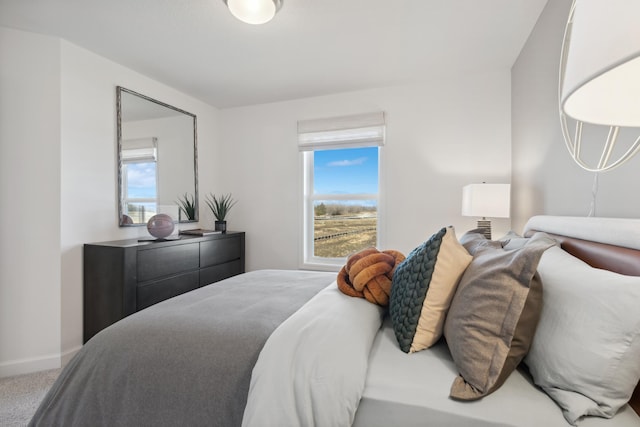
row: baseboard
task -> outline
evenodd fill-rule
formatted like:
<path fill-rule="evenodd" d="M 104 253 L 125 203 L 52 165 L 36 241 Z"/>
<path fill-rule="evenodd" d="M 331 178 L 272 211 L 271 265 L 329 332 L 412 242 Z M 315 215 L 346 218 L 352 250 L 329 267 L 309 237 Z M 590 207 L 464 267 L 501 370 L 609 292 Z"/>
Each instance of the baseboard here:
<path fill-rule="evenodd" d="M 61 367 L 67 366 L 65 365 L 69 363 L 69 362 L 78 352 L 82 347 L 82 345 L 80 345 L 70 350 L 68 350 L 62 353 L 61 358 Z"/>
<path fill-rule="evenodd" d="M 31 358 L 19 360 L 14 360 L 2 363 L 0 363 L 0 377 L 6 377 L 31 373 L 41 371 L 60 368 L 66 365 L 80 349 L 82 346 L 78 346 L 61 354 L 51 355 L 35 358 Z"/>

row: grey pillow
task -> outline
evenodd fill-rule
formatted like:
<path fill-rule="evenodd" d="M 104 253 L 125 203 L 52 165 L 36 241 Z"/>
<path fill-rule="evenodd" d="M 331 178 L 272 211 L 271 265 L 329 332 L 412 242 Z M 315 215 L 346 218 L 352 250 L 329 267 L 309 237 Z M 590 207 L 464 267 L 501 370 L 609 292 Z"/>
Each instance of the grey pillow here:
<path fill-rule="evenodd" d="M 506 235 L 499 239 L 498 240 L 502 245 L 505 250 L 509 250 L 521 248 L 523 246 L 524 246 L 529 239 L 524 237 L 517 233 L 513 231 L 509 231 Z"/>
<path fill-rule="evenodd" d="M 486 240 L 473 235 L 465 235 L 461 240 L 464 246 L 474 257 L 461 279 L 451 305 L 445 324 L 444 335 L 459 373 L 451 388 L 450 397 L 460 400 L 474 400 L 484 397 L 499 388 L 527 353 L 538 322 L 542 305 L 542 286 L 536 272 L 540 257 L 545 250 L 557 243 L 544 233 L 537 233 L 522 248 L 509 251 L 504 250 L 499 242 Z"/>
<path fill-rule="evenodd" d="M 574 424 L 582 417 L 592 415 L 610 418 L 629 400 L 640 377 L 640 277 L 626 276 L 594 268 L 558 248 L 551 248 L 543 256 L 537 269 L 546 288 L 541 319 L 530 350 L 524 361 L 529 368 L 535 383 L 551 396 L 563 410 L 563 414 L 569 423 Z"/>

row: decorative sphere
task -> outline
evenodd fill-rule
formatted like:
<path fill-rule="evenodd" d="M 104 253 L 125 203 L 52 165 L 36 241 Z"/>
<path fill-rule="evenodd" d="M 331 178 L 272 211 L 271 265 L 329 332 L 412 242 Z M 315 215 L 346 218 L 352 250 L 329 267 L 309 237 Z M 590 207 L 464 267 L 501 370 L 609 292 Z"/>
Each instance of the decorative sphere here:
<path fill-rule="evenodd" d="M 148 220 L 147 227 L 148 231 L 152 236 L 156 238 L 161 239 L 168 237 L 173 232 L 174 228 L 174 224 L 173 220 L 170 215 L 164 214 L 157 214 L 152 217 Z"/>

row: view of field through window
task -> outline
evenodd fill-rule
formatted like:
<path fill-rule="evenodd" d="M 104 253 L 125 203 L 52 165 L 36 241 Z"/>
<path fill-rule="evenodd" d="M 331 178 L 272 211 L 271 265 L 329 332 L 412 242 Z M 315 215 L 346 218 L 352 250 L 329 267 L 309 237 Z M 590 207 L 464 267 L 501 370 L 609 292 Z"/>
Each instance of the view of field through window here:
<path fill-rule="evenodd" d="M 314 202 L 313 231 L 313 256 L 321 258 L 342 258 L 367 247 L 376 246 L 378 218 L 378 147 L 365 147 L 319 150 L 314 152 L 313 183 Z M 332 195 L 341 195 L 339 199 L 332 199 Z"/>
<path fill-rule="evenodd" d="M 316 202 L 314 208 L 314 255 L 318 257 L 332 258 L 337 257 L 345 257 L 361 249 L 376 245 L 377 237 L 377 207 L 369 205 L 356 203 L 342 203 Z"/>
<path fill-rule="evenodd" d="M 376 246 L 377 240 L 377 231 L 378 159 L 379 155 L 377 146 L 319 150 L 314 152 L 313 173 L 314 214 L 313 219 L 313 256 L 320 258 L 342 258 L 367 247 Z M 332 195 L 340 195 L 335 200 Z"/>
<path fill-rule="evenodd" d="M 148 222 L 150 218 L 156 215 L 157 207 L 157 203 L 140 203 L 130 202 L 125 204 L 125 214 L 132 218 L 132 222 L 141 224 Z"/>

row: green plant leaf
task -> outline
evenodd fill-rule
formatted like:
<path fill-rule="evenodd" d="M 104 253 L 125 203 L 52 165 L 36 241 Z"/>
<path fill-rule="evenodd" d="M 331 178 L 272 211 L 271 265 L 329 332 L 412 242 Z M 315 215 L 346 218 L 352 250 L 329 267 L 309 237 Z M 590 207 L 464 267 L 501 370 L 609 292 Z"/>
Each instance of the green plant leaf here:
<path fill-rule="evenodd" d="M 232 197 L 231 193 L 222 195 L 223 196 L 216 196 L 211 193 L 206 196 L 205 201 L 213 214 L 217 221 L 224 221 L 231 208 L 237 203 Z"/>
<path fill-rule="evenodd" d="M 186 193 L 180 198 L 179 196 L 177 203 L 181 212 L 183 212 L 188 220 L 195 220 L 195 210 L 196 212 L 195 203 L 195 197 Z"/>

